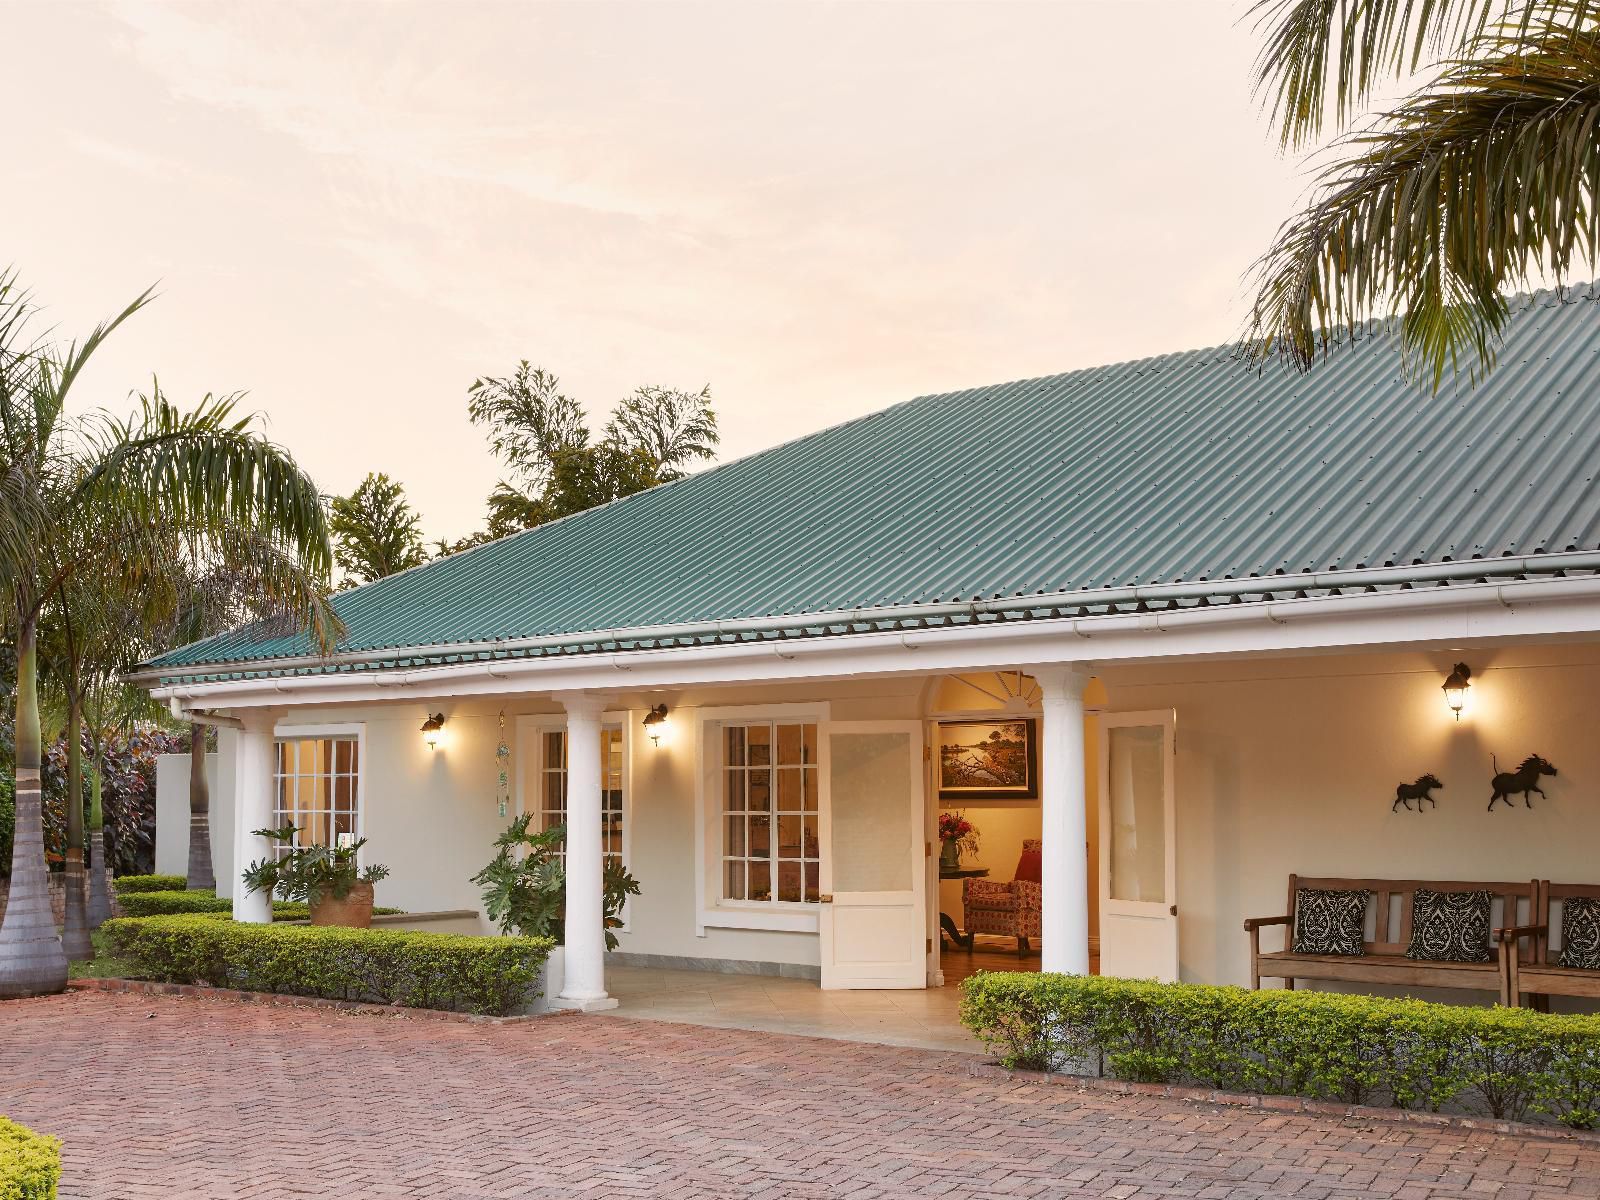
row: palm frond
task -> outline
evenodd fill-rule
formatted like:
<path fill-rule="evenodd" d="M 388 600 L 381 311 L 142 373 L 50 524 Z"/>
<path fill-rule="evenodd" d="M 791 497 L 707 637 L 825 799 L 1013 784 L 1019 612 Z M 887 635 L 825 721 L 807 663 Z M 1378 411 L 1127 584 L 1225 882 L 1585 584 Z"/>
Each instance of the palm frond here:
<path fill-rule="evenodd" d="M 1600 36 L 1545 22 L 1486 37 L 1472 57 L 1446 65 L 1435 80 L 1366 129 L 1335 142 L 1311 204 L 1281 227 L 1273 248 L 1256 265 L 1250 349 L 1257 357 L 1277 353 L 1303 369 L 1327 346 L 1325 332 L 1399 308 L 1407 362 L 1439 382 L 1445 369 L 1467 367 L 1473 374 L 1492 365 L 1496 339 L 1509 313 L 1502 291 L 1546 274 L 1559 285 L 1577 265 L 1593 261 L 1600 236 Z"/>
<path fill-rule="evenodd" d="M 1458 58 L 1493 29 L 1502 38 L 1519 41 L 1542 27 L 1558 26 L 1578 32 L 1600 12 L 1600 0 L 1257 0 L 1250 10 L 1256 29 L 1265 35 L 1253 72 L 1254 91 L 1267 107 L 1284 149 L 1298 149 L 1316 139 L 1329 124 L 1344 128 L 1383 85 L 1404 80 L 1428 62 Z"/>
<path fill-rule="evenodd" d="M 132 421 L 103 416 L 88 436 L 92 464 L 74 489 L 75 500 L 111 503 L 153 525 L 198 528 L 215 521 L 268 529 L 286 543 L 294 546 L 309 570 L 325 577 L 331 574 L 332 554 L 326 513 L 319 490 L 287 452 L 254 432 L 254 418 L 234 416 L 239 396 L 206 395 L 194 409 L 185 413 L 170 402 L 157 387 L 140 398 L 140 411 Z"/>

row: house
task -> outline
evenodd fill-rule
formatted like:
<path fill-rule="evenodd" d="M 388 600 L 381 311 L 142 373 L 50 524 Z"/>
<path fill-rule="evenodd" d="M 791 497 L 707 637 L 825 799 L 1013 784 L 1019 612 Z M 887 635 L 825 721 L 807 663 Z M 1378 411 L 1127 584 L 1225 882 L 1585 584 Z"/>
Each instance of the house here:
<path fill-rule="evenodd" d="M 922 987 L 942 982 L 940 916 L 961 924 L 961 883 L 941 878 L 937 815 L 959 808 L 983 835 L 963 866 L 1009 881 L 1024 839 L 1042 839 L 1039 964 L 1240 984 L 1250 973 L 1243 918 L 1281 911 L 1288 874 L 1599 882 L 1600 740 L 1592 734 L 1600 676 L 1600 302 L 1590 290 L 1520 299 L 1493 374 L 1433 391 L 1409 383 L 1385 327 L 1359 330 L 1304 376 L 1216 348 L 921 398 L 340 595 L 348 635 L 334 655 L 319 657 L 302 637 L 244 628 L 156 657 L 136 674 L 171 710 L 222 725 L 214 796 L 216 874 L 242 920 L 268 920 L 266 904 L 231 883 L 267 847 L 248 831 L 292 819 L 321 838 L 360 833 L 392 871 L 378 898 L 416 912 L 478 909 L 474 875 L 515 812 L 568 824 L 568 924 L 563 1001 L 578 1008 L 608 1005 L 599 913 L 603 855 L 619 854 L 642 885 L 620 934 L 620 959 L 812 975 L 826 988 Z M 1560 767 L 1531 805 L 1488 805 L 1491 774 L 1536 752 Z M 965 746 L 974 720 L 1015 746 L 949 788 L 938 745 Z M 1444 782 L 1426 812 L 1395 807 L 1395 787 L 1431 772 Z M 1471 666 L 1469 701 L 1455 713 L 1441 688 L 1457 661 Z"/>

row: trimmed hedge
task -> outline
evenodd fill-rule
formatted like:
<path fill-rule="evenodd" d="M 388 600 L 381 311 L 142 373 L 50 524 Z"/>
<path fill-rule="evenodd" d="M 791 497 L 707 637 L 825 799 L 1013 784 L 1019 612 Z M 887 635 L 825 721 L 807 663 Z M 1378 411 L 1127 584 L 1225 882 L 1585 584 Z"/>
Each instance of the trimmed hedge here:
<path fill-rule="evenodd" d="M 179 891 L 185 890 L 187 882 L 186 877 L 181 875 L 149 874 L 151 875 L 127 875 L 113 878 L 113 888 L 118 897 L 141 893 Z"/>
<path fill-rule="evenodd" d="M 231 914 L 234 905 L 230 898 L 216 896 L 213 891 L 157 891 L 139 892 L 119 897 L 119 905 L 125 917 L 142 917 L 187 914 Z M 274 920 L 284 921 L 309 919 L 309 905 L 302 901 L 274 901 L 272 907 Z M 375 906 L 374 915 L 397 914 L 402 910 Z"/>
<path fill-rule="evenodd" d="M 39 1134 L 0 1115 L 0 1200 L 55 1200 L 61 1173 L 60 1141 L 53 1137 Z"/>
<path fill-rule="evenodd" d="M 197 914 L 110 920 L 101 927 L 115 957 L 133 961 L 138 975 L 167 982 L 198 983 L 227 988 L 495 1015 L 515 1013 L 534 998 L 543 966 L 554 944 L 549 939 L 466 936 L 383 930 L 239 923 Z"/>
<path fill-rule="evenodd" d="M 1581 1130 L 1600 1125 L 1600 1016 L 1551 1015 L 1526 1009 L 1460 1007 L 1420 1001 L 1321 992 L 1249 991 L 1240 988 L 1059 975 L 984 972 L 964 981 L 961 1019 L 1008 1067 L 1105 1075 L 1149 1083 L 1189 1083 L 1225 1090 L 1438 1111 L 1447 1105 L 1515 1121 L 1536 1113 Z"/>

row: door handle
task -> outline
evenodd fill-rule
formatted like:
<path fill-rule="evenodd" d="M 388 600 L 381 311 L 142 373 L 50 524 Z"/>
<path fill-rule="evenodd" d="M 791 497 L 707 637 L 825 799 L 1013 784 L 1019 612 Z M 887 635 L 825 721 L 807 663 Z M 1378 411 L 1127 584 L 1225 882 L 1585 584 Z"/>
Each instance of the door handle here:
<path fill-rule="evenodd" d="M 1174 904 L 1169 907 L 1169 914 L 1175 918 L 1178 914 L 1178 906 Z"/>

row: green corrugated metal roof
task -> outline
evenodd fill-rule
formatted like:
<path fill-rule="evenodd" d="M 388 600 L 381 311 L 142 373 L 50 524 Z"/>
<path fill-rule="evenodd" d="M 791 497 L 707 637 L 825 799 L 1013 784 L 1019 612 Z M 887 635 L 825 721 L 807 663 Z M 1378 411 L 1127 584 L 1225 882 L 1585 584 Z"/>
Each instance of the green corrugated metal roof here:
<path fill-rule="evenodd" d="M 1371 329 L 1302 376 L 1275 365 L 1252 370 L 1225 346 L 916 399 L 664 486 L 341 594 L 335 602 L 349 632 L 341 650 L 372 652 L 439 646 L 738 618 L 1021 596 L 1065 590 L 1600 548 L 1600 494 L 1592 475 L 1600 454 L 1600 305 L 1589 288 L 1560 299 L 1546 292 L 1520 303 L 1494 372 L 1475 389 L 1463 383 L 1436 396 L 1405 381 L 1392 335 Z M 155 667 L 235 664 L 308 654 L 305 636 L 264 638 L 242 629 L 162 655 Z"/>

